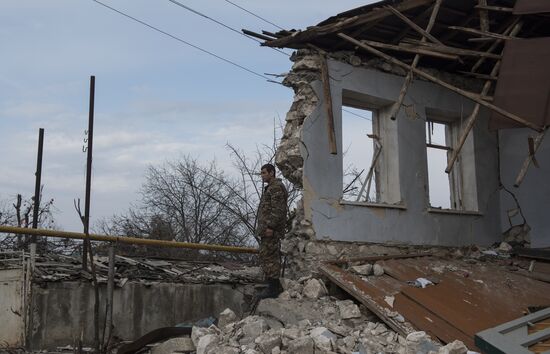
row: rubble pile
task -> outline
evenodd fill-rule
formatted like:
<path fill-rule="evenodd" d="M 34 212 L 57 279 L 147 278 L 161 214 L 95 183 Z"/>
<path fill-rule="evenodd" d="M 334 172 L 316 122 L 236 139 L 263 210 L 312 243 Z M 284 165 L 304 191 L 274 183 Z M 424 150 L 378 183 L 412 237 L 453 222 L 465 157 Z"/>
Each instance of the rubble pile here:
<path fill-rule="evenodd" d="M 249 284 L 261 282 L 262 277 L 259 267 L 247 266 L 241 263 L 227 262 L 212 262 L 173 260 L 128 257 L 115 255 L 115 285 L 121 287 L 128 281 L 137 281 L 149 285 L 162 282 L 193 283 L 209 284 L 216 283 Z M 33 274 L 33 282 L 37 283 L 84 280 L 91 280 L 92 276 L 90 272 L 82 270 L 81 257 L 76 257 L 57 254 L 44 254 L 36 256 Z M 100 256 L 94 256 L 94 261 L 98 282 L 103 283 L 107 282 L 108 266 L 108 257 Z M 29 255 L 23 255 L 0 258 L 0 269 L 20 268 L 24 259 L 28 259 Z"/>
<path fill-rule="evenodd" d="M 284 78 L 283 85 L 292 87 L 295 93 L 294 100 L 285 118 L 286 122 L 281 140 L 276 153 L 276 164 L 286 178 L 298 187 L 302 187 L 303 158 L 307 153 L 304 146 L 301 141 L 302 128 L 305 118 L 309 116 L 318 106 L 319 98 L 310 83 L 320 80 L 319 57 L 320 56 L 300 51 L 292 55 L 291 60 L 294 61 L 292 71 Z"/>
<path fill-rule="evenodd" d="M 425 332 L 411 332 L 405 337 L 389 329 L 364 308 L 360 307 L 351 300 L 340 300 L 329 295 L 323 281 L 315 278 L 306 277 L 297 281 L 286 279 L 282 280 L 284 291 L 277 299 L 266 299 L 261 301 L 255 314 L 239 320 L 233 311 L 227 309 L 220 314 L 218 326 L 213 325 L 208 328 L 193 327 L 191 338 L 195 346 L 197 354 L 315 354 L 389 353 L 450 353 L 457 354 L 467 353 L 467 348 L 460 342 L 455 342 L 443 347 L 431 340 Z"/>

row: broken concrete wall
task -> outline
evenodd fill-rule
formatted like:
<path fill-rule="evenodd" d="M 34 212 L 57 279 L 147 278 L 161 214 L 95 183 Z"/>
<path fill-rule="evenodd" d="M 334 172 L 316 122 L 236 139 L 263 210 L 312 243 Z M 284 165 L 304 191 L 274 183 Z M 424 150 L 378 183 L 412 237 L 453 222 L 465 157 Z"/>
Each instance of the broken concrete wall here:
<path fill-rule="evenodd" d="M 122 288 L 116 287 L 114 293 L 113 321 L 114 325 L 113 336 L 123 340 L 133 340 L 156 328 L 174 326 L 180 323 L 191 323 L 196 320 L 216 315 L 227 307 L 234 309 L 238 314 L 242 314 L 245 303 L 243 286 L 233 286 L 229 284 L 187 284 L 159 283 L 147 285 L 128 281 Z M 33 284 L 33 299 L 34 323 L 29 343 L 31 349 L 45 349 L 74 344 L 79 335 L 80 321 L 83 320 L 85 324 L 84 343 L 89 346 L 93 343 L 93 321 L 94 293 L 92 285 L 86 282 L 56 282 L 56 283 Z M 101 302 L 100 323 L 104 324 L 105 301 L 105 285 L 100 288 Z"/>
<path fill-rule="evenodd" d="M 23 347 L 25 343 L 24 340 L 24 319 L 25 315 L 24 310 L 24 269 L 7 269 L 0 271 L 0 348 L 5 347 L 12 348 Z"/>
<path fill-rule="evenodd" d="M 513 186 L 525 160 L 529 152 L 527 139 L 529 135 L 534 137 L 537 133 L 529 129 L 504 129 L 499 131 L 500 155 L 500 168 L 502 184 L 516 197 L 523 215 L 528 226 L 524 231 L 529 233 L 531 247 L 550 247 L 550 220 L 547 207 L 550 202 L 550 140 L 548 136 L 543 140 L 535 156 L 539 165 L 537 169 L 532 163 L 522 183 L 518 189 Z M 517 226 L 523 223 L 523 218 L 517 209 L 517 215 L 513 215 L 518 207 L 514 198 L 507 190 L 502 190 L 500 200 L 501 222 L 502 232 L 508 231 L 512 225 Z M 510 212 L 512 224 L 510 224 L 508 217 Z"/>
<path fill-rule="evenodd" d="M 475 152 L 462 158 L 471 160 L 476 168 L 468 173 L 475 173 L 473 188 L 478 208 L 474 213 L 437 211 L 429 207 L 427 188 L 427 164 L 425 123 L 427 111 L 451 112 L 466 118 L 473 107 L 472 102 L 434 84 L 417 80 L 410 87 L 404 103 L 414 108 L 415 114 L 407 114 L 402 110 L 395 121 L 385 120 L 386 128 L 396 133 L 395 144 L 388 145 L 396 154 L 384 158 L 398 167 L 395 177 L 398 182 L 389 185 L 389 189 L 397 190 L 400 200 L 382 205 L 357 204 L 342 202 L 342 116 L 341 111 L 344 92 L 349 92 L 365 99 L 372 108 L 384 113 L 398 96 L 404 79 L 396 74 L 382 72 L 378 69 L 355 66 L 336 60 L 328 60 L 338 155 L 330 155 L 326 111 L 323 106 L 322 84 L 315 65 L 318 61 L 317 56 L 304 52 L 296 57 L 293 71 L 287 79 L 297 93 L 297 98 L 288 115 L 285 135 L 277 156 L 277 164 L 287 178 L 303 187 L 304 223 L 310 225 L 312 234 L 319 240 L 327 238 L 332 240 L 457 246 L 475 243 L 486 245 L 501 239 L 500 226 L 497 159 L 498 155 L 496 134 L 487 130 L 487 112 L 482 110 L 472 136 L 468 139 Z M 303 174 L 298 164 L 303 159 Z"/>

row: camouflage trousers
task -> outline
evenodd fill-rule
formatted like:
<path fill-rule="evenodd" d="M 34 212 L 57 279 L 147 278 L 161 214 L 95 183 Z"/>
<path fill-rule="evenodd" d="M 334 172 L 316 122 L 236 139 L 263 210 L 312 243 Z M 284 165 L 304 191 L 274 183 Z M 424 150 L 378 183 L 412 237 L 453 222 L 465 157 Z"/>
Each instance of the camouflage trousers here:
<path fill-rule="evenodd" d="M 266 279 L 272 278 L 277 279 L 280 277 L 281 269 L 281 263 L 280 240 L 282 236 L 282 232 L 274 232 L 273 237 L 262 237 L 260 241 L 260 247 L 259 256 L 260 266 L 263 272 Z"/>

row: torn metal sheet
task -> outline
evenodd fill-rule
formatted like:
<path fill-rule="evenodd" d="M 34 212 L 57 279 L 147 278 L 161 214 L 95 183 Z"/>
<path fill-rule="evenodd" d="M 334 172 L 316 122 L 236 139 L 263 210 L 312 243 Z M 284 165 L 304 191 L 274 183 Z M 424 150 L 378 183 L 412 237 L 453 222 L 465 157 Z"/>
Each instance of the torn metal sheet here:
<path fill-rule="evenodd" d="M 515 4 L 513 13 L 518 15 L 525 14 L 529 14 L 546 13 L 550 12 L 550 2 L 547 0 L 517 0 L 516 4 Z"/>
<path fill-rule="evenodd" d="M 325 264 L 320 267 L 320 271 L 332 281 L 359 301 L 374 313 L 396 332 L 404 336 L 413 331 L 412 327 L 408 324 L 399 322 L 395 317 L 390 316 L 393 310 L 385 300 L 385 295 L 399 292 L 400 284 L 387 278 L 381 278 L 372 279 L 375 284 L 368 283 L 361 278 L 334 265 L 330 264 Z"/>
<path fill-rule="evenodd" d="M 506 41 L 505 48 L 494 97 L 494 104 L 502 109 L 520 116 L 524 119 L 537 126 L 542 127 L 550 125 L 550 85 L 550 67 L 547 60 L 550 56 L 550 37 L 530 39 L 516 39 Z M 490 129 L 498 129 L 518 127 L 524 127 L 497 113 L 492 113 L 490 124 Z"/>
<path fill-rule="evenodd" d="M 547 295 L 550 291 L 550 284 L 545 283 L 528 278 L 518 273 L 513 273 L 506 267 L 498 263 L 454 260 L 450 260 L 433 257 L 382 260 L 377 263 L 383 267 L 385 274 L 381 276 L 360 277 L 333 265 L 325 265 L 321 270 L 331 280 L 364 304 L 390 326 L 392 318 L 388 314 L 397 312 L 418 329 L 424 331 L 446 343 L 459 339 L 471 349 L 475 349 L 474 337 L 476 333 L 523 316 L 528 307 L 550 305 L 550 300 Z M 423 289 L 406 284 L 419 278 L 426 278 L 435 284 Z M 389 295 L 394 297 L 393 306 L 386 299 Z"/>

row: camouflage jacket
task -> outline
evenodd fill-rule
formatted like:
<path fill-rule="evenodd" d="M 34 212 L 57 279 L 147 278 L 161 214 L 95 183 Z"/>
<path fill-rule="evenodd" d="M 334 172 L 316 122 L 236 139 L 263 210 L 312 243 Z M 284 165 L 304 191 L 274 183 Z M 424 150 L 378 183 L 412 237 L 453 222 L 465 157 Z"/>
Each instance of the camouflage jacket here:
<path fill-rule="evenodd" d="M 264 236 L 265 231 L 268 227 L 276 232 L 284 232 L 286 224 L 287 212 L 287 205 L 288 193 L 283 183 L 279 178 L 275 178 L 266 186 L 262 194 L 258 210 L 257 221 L 256 234 L 260 237 Z"/>

